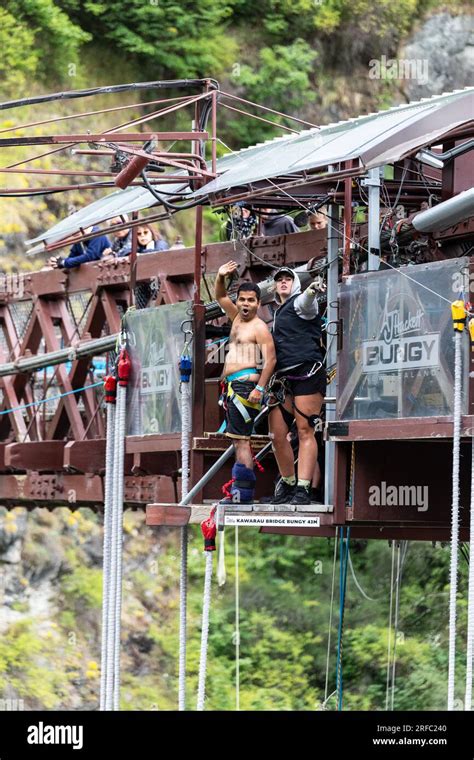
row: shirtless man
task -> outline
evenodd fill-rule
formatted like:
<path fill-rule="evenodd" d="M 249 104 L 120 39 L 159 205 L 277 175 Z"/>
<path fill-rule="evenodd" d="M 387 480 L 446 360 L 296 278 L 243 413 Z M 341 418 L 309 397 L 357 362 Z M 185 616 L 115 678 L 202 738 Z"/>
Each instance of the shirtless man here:
<path fill-rule="evenodd" d="M 272 374 L 276 361 L 274 343 L 268 327 L 256 314 L 260 303 L 260 289 L 252 282 L 243 282 L 238 289 L 235 305 L 227 294 L 225 278 L 236 271 L 237 265 L 234 261 L 230 261 L 219 268 L 215 285 L 215 298 L 232 322 L 228 354 L 226 358 L 223 375 L 225 384 L 226 435 L 233 440 L 236 458 L 232 473 L 234 480 L 231 488 L 232 498 L 220 503 L 252 503 L 254 498 L 255 476 L 253 469 L 253 459 L 250 444 L 254 420 L 260 409 L 265 388 Z M 263 363 L 262 369 L 257 368 Z"/>

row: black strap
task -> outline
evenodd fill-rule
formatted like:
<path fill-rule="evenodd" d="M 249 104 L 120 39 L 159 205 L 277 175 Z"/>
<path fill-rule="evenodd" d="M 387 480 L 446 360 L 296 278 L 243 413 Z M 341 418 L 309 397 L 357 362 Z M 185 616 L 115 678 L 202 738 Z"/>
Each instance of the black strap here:
<path fill-rule="evenodd" d="M 235 480 L 233 486 L 239 488 L 255 489 L 255 481 L 237 480 Z"/>

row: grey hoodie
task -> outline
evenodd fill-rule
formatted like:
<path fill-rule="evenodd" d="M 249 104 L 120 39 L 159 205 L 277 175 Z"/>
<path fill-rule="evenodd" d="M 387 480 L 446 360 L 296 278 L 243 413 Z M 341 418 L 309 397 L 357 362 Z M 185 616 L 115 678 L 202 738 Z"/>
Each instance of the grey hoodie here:
<path fill-rule="evenodd" d="M 319 306 L 317 296 L 312 296 L 305 291 L 301 293 L 301 283 L 298 274 L 294 271 L 294 278 L 290 295 L 290 298 L 298 294 L 298 297 L 295 299 L 294 304 L 295 310 L 299 317 L 308 320 L 313 319 L 319 312 Z M 280 297 L 276 292 L 274 300 L 281 306 L 282 302 Z M 278 309 L 275 311 L 273 325 L 275 324 L 275 319 L 278 313 Z"/>

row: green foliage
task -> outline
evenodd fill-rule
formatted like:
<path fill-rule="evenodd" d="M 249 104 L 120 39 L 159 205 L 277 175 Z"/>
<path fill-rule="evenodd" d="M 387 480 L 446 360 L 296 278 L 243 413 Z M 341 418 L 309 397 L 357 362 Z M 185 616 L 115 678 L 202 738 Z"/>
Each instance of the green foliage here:
<path fill-rule="evenodd" d="M 257 102 L 288 113 L 297 112 L 305 104 L 315 100 L 315 94 L 311 90 L 311 75 L 317 54 L 303 39 L 298 39 L 290 44 L 261 48 L 256 63 L 241 65 L 233 78 L 235 84 L 244 89 Z M 233 138 L 244 144 L 255 142 L 265 134 L 275 134 L 275 129 L 258 122 L 235 117 L 229 122 L 227 129 L 232 132 Z M 281 121 L 288 126 L 287 121 L 274 116 L 270 117 L 277 124 Z"/>
<path fill-rule="evenodd" d="M 70 20 L 68 16 L 51 0 L 6 0 L 0 10 L 0 48 L 2 52 L 0 63 L 0 75 L 3 93 L 11 92 L 14 86 L 17 94 L 37 78 L 42 79 L 48 78 L 53 81 L 65 81 L 70 73 L 67 68 L 76 63 L 80 46 L 89 40 L 90 36 Z"/>
<path fill-rule="evenodd" d="M 111 44 L 121 56 L 134 55 L 152 78 L 189 78 L 216 75 L 229 65 L 235 51 L 235 45 L 225 35 L 225 23 L 231 14 L 231 8 L 227 0 L 198 0 L 194 2 L 178 3 L 174 0 L 165 0 L 146 2 L 139 0 L 119 0 L 113 4 L 86 0 L 77 14 L 84 28 L 105 44 Z"/>
<path fill-rule="evenodd" d="M 44 709 L 57 709 L 61 707 L 63 694 L 68 682 L 68 678 L 62 667 L 51 671 L 48 661 L 55 649 L 55 643 L 54 639 L 38 635 L 31 620 L 27 619 L 10 627 L 7 633 L 2 635 L 0 642 L 0 694 L 5 694 L 7 689 L 13 689 L 20 698 L 25 698 L 29 708 L 34 710 L 36 705 Z"/>
<path fill-rule="evenodd" d="M 63 577 L 61 586 L 66 599 L 70 603 L 79 604 L 94 609 L 100 609 L 102 602 L 102 574 L 100 570 L 81 566 L 77 566 L 72 572 Z"/>

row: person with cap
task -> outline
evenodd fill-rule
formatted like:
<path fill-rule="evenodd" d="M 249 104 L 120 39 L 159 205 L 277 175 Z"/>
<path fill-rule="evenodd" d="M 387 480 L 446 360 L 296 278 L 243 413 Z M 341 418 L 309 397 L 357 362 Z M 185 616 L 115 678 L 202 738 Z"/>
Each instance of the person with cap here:
<path fill-rule="evenodd" d="M 271 503 L 303 505 L 311 503 L 311 484 L 317 461 L 318 450 L 315 436 L 326 388 L 326 373 L 323 363 L 324 358 L 321 343 L 322 332 L 317 297 L 326 290 L 322 278 L 317 278 L 302 292 L 299 278 L 296 272 L 286 266 L 276 270 L 273 278 L 275 283 L 275 299 L 279 305 L 274 314 L 272 330 L 277 359 L 275 380 L 280 382 L 286 393 L 270 412 L 269 423 L 270 432 L 273 439 L 273 448 L 281 477 Z M 288 434 L 295 421 L 299 447 L 297 475 L 295 468 L 293 451 Z"/>
<path fill-rule="evenodd" d="M 260 305 L 260 288 L 252 282 L 244 282 L 239 285 L 235 305 L 227 293 L 225 278 L 238 270 L 236 262 L 230 261 L 219 268 L 215 285 L 215 298 L 232 322 L 228 351 L 224 365 L 222 402 L 226 413 L 226 427 L 225 434 L 233 441 L 236 460 L 232 470 L 232 482 L 230 496 L 220 503 L 252 503 L 254 499 L 255 482 L 254 465 L 250 442 L 253 431 L 254 421 L 260 410 L 266 386 L 274 370 L 276 361 L 274 343 L 270 332 L 264 321 L 257 316 L 257 311 Z"/>

